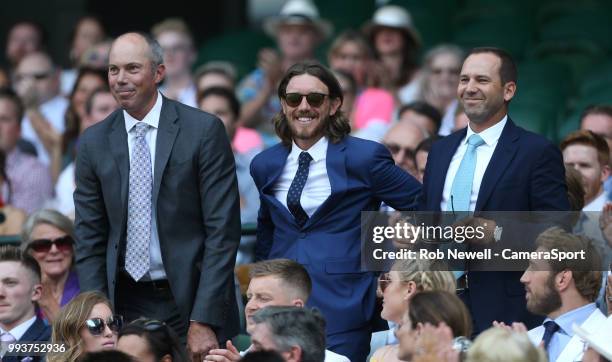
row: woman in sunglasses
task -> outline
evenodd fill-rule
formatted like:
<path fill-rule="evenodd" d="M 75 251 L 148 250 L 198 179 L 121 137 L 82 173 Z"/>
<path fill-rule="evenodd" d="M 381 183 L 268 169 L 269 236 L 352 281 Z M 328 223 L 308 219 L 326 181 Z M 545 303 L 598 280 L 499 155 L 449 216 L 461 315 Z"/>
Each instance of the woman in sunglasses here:
<path fill-rule="evenodd" d="M 444 270 L 443 265 L 426 260 L 398 260 L 392 267 L 390 272 L 382 274 L 379 278 L 379 291 L 383 298 L 383 306 L 381 317 L 397 326 L 401 324 L 403 317 L 408 310 L 408 303 L 416 294 L 426 291 L 444 291 L 455 292 L 455 280 L 452 272 Z M 398 343 L 390 331 L 376 332 L 372 340 L 384 339 L 376 344 L 383 345 L 372 354 L 371 362 L 389 362 L 398 361 Z"/>
<path fill-rule="evenodd" d="M 74 268 L 74 234 L 72 221 L 62 214 L 54 210 L 42 209 L 30 215 L 23 226 L 22 235 L 22 249 L 36 259 L 40 266 L 42 279 L 43 290 L 41 298 L 38 303 L 40 308 L 38 313 L 40 317 L 52 323 L 61 308 L 76 296 L 80 292 L 77 274 Z"/>
<path fill-rule="evenodd" d="M 47 355 L 47 362 L 77 362 L 87 353 L 116 348 L 117 336 L 123 325 L 123 317 L 113 314 L 110 303 L 106 297 L 98 292 L 83 292 L 76 297 L 61 310 L 53 324 L 51 342 L 65 345 L 66 349 L 64 353 L 53 353 Z"/>
<path fill-rule="evenodd" d="M 163 322 L 144 318 L 141 318 L 134 321 L 121 330 L 119 334 L 117 346 L 118 349 L 130 355 L 140 362 L 188 362 L 186 351 L 173 330 Z"/>

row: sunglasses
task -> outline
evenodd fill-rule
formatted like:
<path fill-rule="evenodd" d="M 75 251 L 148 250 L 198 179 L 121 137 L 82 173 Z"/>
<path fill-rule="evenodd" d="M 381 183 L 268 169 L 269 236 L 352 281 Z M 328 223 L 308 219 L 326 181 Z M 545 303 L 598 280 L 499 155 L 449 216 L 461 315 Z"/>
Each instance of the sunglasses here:
<path fill-rule="evenodd" d="M 113 333 L 119 333 L 123 325 L 123 317 L 120 315 L 114 315 L 109 317 L 106 322 L 101 318 L 92 318 L 85 321 L 86 326 L 91 334 L 95 336 L 98 336 L 103 334 L 107 325 Z"/>
<path fill-rule="evenodd" d="M 384 273 L 379 276 L 378 281 L 380 288 L 383 293 L 392 281 L 390 278 L 390 277 L 389 273 Z"/>
<path fill-rule="evenodd" d="M 402 147 L 396 144 L 386 143 L 384 144 L 390 152 L 394 155 L 398 153 L 402 150 L 403 150 L 405 155 L 411 157 L 413 156 L 414 152 L 414 150 L 410 148 L 406 147 Z"/>
<path fill-rule="evenodd" d="M 306 97 L 307 102 L 310 106 L 315 107 L 320 107 L 323 103 L 325 99 L 328 95 L 327 94 L 317 93 L 313 92 L 305 95 L 298 93 L 286 93 L 284 98 L 287 104 L 292 107 L 298 107 L 302 102 L 302 98 Z"/>
<path fill-rule="evenodd" d="M 38 239 L 31 241 L 28 247 L 37 252 L 49 252 L 54 244 L 58 250 L 63 252 L 66 251 L 71 251 L 74 243 L 74 241 L 71 236 L 67 235 L 54 239 Z"/>
<path fill-rule="evenodd" d="M 16 81 L 19 82 L 27 78 L 32 78 L 37 81 L 43 80 L 48 78 L 51 74 L 51 72 L 39 72 L 41 73 L 23 74 L 18 74 L 16 77 Z"/>

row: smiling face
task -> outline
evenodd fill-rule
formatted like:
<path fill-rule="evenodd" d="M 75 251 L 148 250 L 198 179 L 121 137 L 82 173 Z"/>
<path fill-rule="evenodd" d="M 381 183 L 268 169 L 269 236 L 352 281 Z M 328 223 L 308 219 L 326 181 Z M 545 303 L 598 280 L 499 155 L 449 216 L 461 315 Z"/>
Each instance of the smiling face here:
<path fill-rule="evenodd" d="M 83 348 L 85 353 L 111 349 L 115 349 L 117 341 L 117 334 L 111 331 L 112 330 L 106 324 L 101 335 L 92 335 L 86 326 L 81 327 L 79 334 L 83 342 Z M 106 322 L 112 316 L 112 312 L 106 304 L 100 303 L 94 306 L 87 319 L 100 318 Z"/>
<path fill-rule="evenodd" d="M 517 85 L 513 82 L 502 84 L 500 73 L 501 59 L 492 53 L 477 53 L 469 56 L 465 61 L 462 68 L 459 80 L 459 85 L 457 89 L 457 95 L 469 119 L 473 130 L 479 132 L 490 127 L 500 121 L 507 112 L 507 107 L 506 102 L 510 101 L 514 95 Z"/>
<path fill-rule="evenodd" d="M 47 252 L 37 252 L 32 249 L 30 250 L 30 254 L 34 257 L 40 266 L 43 277 L 48 277 L 54 279 L 68 273 L 72 265 L 73 253 L 73 249 L 59 250 L 56 244 L 52 244 L 51 249 Z M 35 226 L 32 231 L 30 238 L 32 240 L 47 239 L 54 240 L 66 236 L 67 233 L 52 225 L 42 223 Z"/>
<path fill-rule="evenodd" d="M 328 87 L 318 78 L 308 74 L 296 75 L 288 82 L 285 93 L 298 93 L 302 95 L 307 95 L 311 93 L 317 93 L 326 95 L 322 104 L 318 107 L 311 106 L 307 101 L 306 97 L 302 97 L 300 105 L 294 106 L 290 106 L 284 98 L 281 99 L 282 108 L 292 133 L 293 138 L 297 145 L 304 150 L 308 149 L 318 141 L 324 134 L 324 129 L 329 117 L 335 115 L 341 104 L 340 99 L 336 99 L 330 100 Z"/>
<path fill-rule="evenodd" d="M 154 66 L 152 59 L 151 50 L 143 36 L 133 33 L 129 33 L 118 38 L 113 45 L 110 52 L 108 73 L 110 89 L 122 108 L 135 118 L 140 120 L 148 113 L 155 103 L 157 98 L 157 84 L 163 79 L 165 71 L 164 65 Z"/>

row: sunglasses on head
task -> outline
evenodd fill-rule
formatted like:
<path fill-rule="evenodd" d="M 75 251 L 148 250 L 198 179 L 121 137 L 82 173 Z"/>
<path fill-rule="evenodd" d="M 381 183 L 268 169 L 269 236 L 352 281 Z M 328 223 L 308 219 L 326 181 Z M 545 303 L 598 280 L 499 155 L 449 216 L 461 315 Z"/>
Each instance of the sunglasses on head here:
<path fill-rule="evenodd" d="M 74 241 L 71 236 L 67 235 L 54 239 L 37 239 L 30 242 L 29 247 L 36 252 L 49 252 L 54 244 L 59 251 L 66 251 L 71 250 L 74 243 Z"/>
<path fill-rule="evenodd" d="M 325 99 L 328 95 L 320 93 L 313 92 L 306 95 L 298 93 L 286 93 L 284 98 L 287 104 L 292 107 L 298 107 L 302 102 L 302 98 L 306 97 L 307 102 L 310 106 L 315 107 L 320 107 L 323 103 Z"/>
<path fill-rule="evenodd" d="M 86 326 L 91 334 L 95 336 L 103 335 L 106 325 L 114 333 L 119 333 L 123 325 L 123 317 L 120 315 L 114 315 L 109 317 L 106 322 L 101 318 L 92 318 L 85 321 Z"/>
<path fill-rule="evenodd" d="M 392 281 L 390 277 L 389 273 L 384 273 L 379 276 L 378 280 L 381 291 L 384 293 L 385 290 Z"/>

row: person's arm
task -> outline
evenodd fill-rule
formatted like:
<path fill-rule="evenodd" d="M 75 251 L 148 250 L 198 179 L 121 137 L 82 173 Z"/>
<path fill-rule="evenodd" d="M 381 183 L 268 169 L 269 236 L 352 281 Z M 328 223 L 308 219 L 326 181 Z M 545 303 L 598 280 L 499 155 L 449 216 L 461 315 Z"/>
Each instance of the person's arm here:
<path fill-rule="evenodd" d="M 35 132 L 42 143 L 45 149 L 49 154 L 53 154 L 58 147 L 61 148 L 61 133 L 56 130 L 41 112 L 38 105 L 33 105 L 33 106 L 26 108 L 26 114 Z"/>
<path fill-rule="evenodd" d="M 213 329 L 223 327 L 227 321 L 227 307 L 236 300 L 227 300 L 228 296 L 233 294 L 227 292 L 227 288 L 233 288 L 235 259 L 239 244 L 241 227 L 238 191 L 233 154 L 223 125 L 219 119 L 214 118 L 202 136 L 199 148 L 199 195 L 206 236 L 201 272 L 190 318 L 191 322 L 188 333 L 188 346 L 193 358 L 197 358 L 201 361 L 211 348 L 217 348 L 217 343 Z"/>
<path fill-rule="evenodd" d="M 109 225 L 102 193 L 101 183 L 95 172 L 89 148 L 88 139 L 84 137 L 77 152 L 75 177 L 76 181 L 76 189 L 74 193 L 75 211 L 75 225 L 76 243 L 75 258 L 81 291 L 98 290 L 108 295 L 108 288 L 106 274 L 106 249 L 108 241 Z"/>
<path fill-rule="evenodd" d="M 530 190 L 531 203 L 530 210 L 539 211 L 569 211 L 570 207 L 567 195 L 567 188 L 565 182 L 565 170 L 561 153 L 556 145 L 549 143 L 540 150 L 534 153 L 536 156 L 537 162 L 533 165 Z"/>

